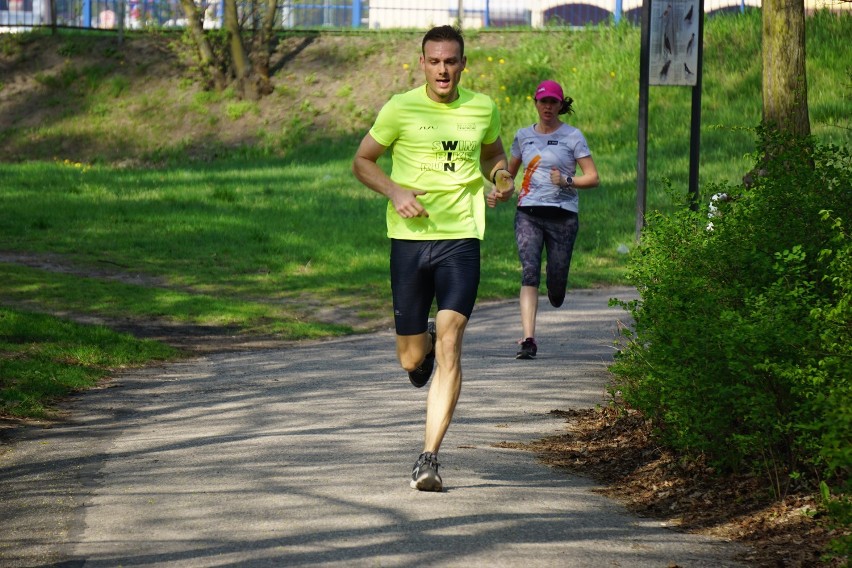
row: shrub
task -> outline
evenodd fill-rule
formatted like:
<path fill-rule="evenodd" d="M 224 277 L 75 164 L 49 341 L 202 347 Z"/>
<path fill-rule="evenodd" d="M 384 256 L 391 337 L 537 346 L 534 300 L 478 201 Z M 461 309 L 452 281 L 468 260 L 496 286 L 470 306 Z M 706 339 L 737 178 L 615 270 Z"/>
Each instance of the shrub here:
<path fill-rule="evenodd" d="M 848 441 L 852 438 L 852 324 L 849 215 L 852 210 L 852 157 L 847 149 L 819 145 L 811 139 L 793 140 L 768 130 L 759 131 L 754 183 L 739 187 L 716 185 L 709 190 L 729 197 L 718 204 L 708 225 L 707 211 L 691 211 L 686 205 L 674 215 L 650 214 L 640 244 L 631 257 L 629 278 L 639 291 L 639 301 L 623 304 L 635 319 L 612 368 L 624 400 L 651 418 L 664 442 L 687 454 L 702 454 L 723 470 L 763 469 L 780 497 L 794 478 L 815 482 L 824 477 L 845 484 L 852 462 Z"/>

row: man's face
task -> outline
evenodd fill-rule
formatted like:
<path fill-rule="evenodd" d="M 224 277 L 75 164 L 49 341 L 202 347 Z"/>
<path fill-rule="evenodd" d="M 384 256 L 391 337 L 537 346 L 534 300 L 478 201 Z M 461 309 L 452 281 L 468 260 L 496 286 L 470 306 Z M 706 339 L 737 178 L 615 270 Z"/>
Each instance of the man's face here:
<path fill-rule="evenodd" d="M 427 96 L 436 102 L 447 103 L 454 101 L 458 96 L 457 90 L 462 72 L 466 64 L 466 58 L 461 55 L 460 45 L 455 41 L 427 41 L 424 47 L 424 53 L 419 60 L 425 75 L 427 86 Z"/>

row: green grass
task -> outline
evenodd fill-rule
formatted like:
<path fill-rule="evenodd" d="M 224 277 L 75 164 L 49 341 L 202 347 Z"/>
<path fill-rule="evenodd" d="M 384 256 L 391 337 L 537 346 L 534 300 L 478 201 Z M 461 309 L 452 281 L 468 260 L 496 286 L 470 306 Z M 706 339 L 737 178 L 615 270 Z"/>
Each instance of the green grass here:
<path fill-rule="evenodd" d="M 116 333 L 102 326 L 80 325 L 49 316 L 0 308 L 0 413 L 35 418 L 49 417 L 53 414 L 52 403 L 67 394 L 93 386 L 116 369 L 143 365 L 158 360 L 165 360 L 175 357 L 177 353 L 174 349 L 153 341 L 141 341 L 129 335 Z"/>
<path fill-rule="evenodd" d="M 335 130 L 317 133 L 310 125 L 319 108 L 306 99 L 282 124 L 266 126 L 258 146 L 218 152 L 225 157 L 212 161 L 187 160 L 180 132 L 135 133 L 129 124 L 116 125 L 105 137 L 129 148 L 129 152 L 163 160 L 164 168 L 134 168 L 81 164 L 58 160 L 0 164 L 0 242 L 3 250 L 58 254 L 75 268 L 68 274 L 0 263 L 0 296 L 16 306 L 33 305 L 41 310 L 160 318 L 303 338 L 352 333 L 352 327 L 317 322 L 312 311 L 317 302 L 357 310 L 366 320 L 389 314 L 388 247 L 384 224 L 385 200 L 359 184 L 350 173 L 351 158 L 362 134 L 365 110 L 348 83 L 337 86 Z M 574 288 L 625 283 L 627 259 L 617 248 L 634 243 L 639 30 L 626 26 L 540 33 L 510 32 L 502 42 L 487 41 L 485 32 L 468 34 L 465 85 L 491 94 L 498 102 L 504 122 L 503 141 L 508 150 L 515 130 L 536 120 L 529 94 L 542 78 L 557 78 L 575 102 L 576 115 L 568 119 L 586 134 L 601 176 L 601 188 L 581 193 L 581 225 L 569 281 Z M 752 167 L 753 129 L 761 115 L 760 20 L 756 12 L 742 16 L 710 18 L 706 28 L 700 180 L 735 183 Z M 808 76 L 812 129 L 816 137 L 847 146 L 852 138 L 849 115 L 851 47 L 839 38 L 850 37 L 852 18 L 818 14 L 808 20 Z M 670 210 L 675 206 L 665 186 L 687 193 L 691 88 L 652 87 L 649 100 L 648 209 Z M 109 106 L 154 113 L 166 92 L 131 100 L 133 86 L 124 75 L 107 78 L 89 68 L 69 67 L 68 74 L 41 78 L 47 84 L 72 82 L 75 95 L 88 110 L 85 120 L 110 125 Z M 488 227 L 483 247 L 481 300 L 515 297 L 519 279 L 510 205 L 488 211 Z M 47 324 L 43 317 L 10 311 L 0 322 L 3 340 L 0 393 L 18 393 L 32 377 L 24 369 L 41 367 L 40 359 L 23 358 L 8 345 L 31 345 Z M 208 111 L 212 103 L 227 101 L 222 127 L 255 113 L 255 105 L 231 100 L 231 94 L 180 95 L 191 116 L 214 125 L 219 119 Z M 28 394 L 0 395 L 0 412 L 34 416 L 46 411 L 37 401 L 57 395 L 37 386 Z M 67 390 L 79 388 L 80 365 L 70 356 L 53 356 L 54 370 L 37 372 L 61 382 L 63 364 L 69 370 Z M 52 136 L 85 144 L 88 134 L 80 122 L 58 122 L 40 127 Z M 411 35 L 411 53 L 387 53 L 388 66 L 416 68 L 419 35 Z M 112 271 L 143 275 L 154 283 L 144 285 L 103 277 Z M 307 88 L 319 78 L 308 76 L 293 84 L 277 86 L 281 93 Z M 66 335 L 95 346 L 85 327 L 73 326 Z M 61 353 L 73 349 L 50 337 L 37 340 Z M 349 66 L 358 61 L 356 53 L 335 52 L 334 57 Z M 376 34 L 376 44 L 400 36 Z M 150 140 L 171 140 L 153 151 Z M 26 136 L 24 131 L 6 131 L 1 136 Z M 101 371 L 113 365 L 106 359 L 95 367 Z M 70 39 L 64 49 L 83 49 Z M 16 49 L 4 39 L 3 50 Z M 19 323 L 32 317 L 33 326 Z"/>

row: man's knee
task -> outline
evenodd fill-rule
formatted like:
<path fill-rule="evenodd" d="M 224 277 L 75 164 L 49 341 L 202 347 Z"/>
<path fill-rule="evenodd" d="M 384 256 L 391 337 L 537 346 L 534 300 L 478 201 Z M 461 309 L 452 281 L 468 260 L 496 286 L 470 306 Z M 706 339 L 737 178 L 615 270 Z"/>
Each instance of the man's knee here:
<path fill-rule="evenodd" d="M 411 336 L 397 336 L 397 355 L 401 366 L 405 371 L 409 372 L 418 368 L 430 350 L 424 348 L 428 334 L 419 334 Z"/>
<path fill-rule="evenodd" d="M 437 328 L 437 337 L 436 354 L 439 356 L 450 356 L 457 359 L 460 355 L 463 337 L 468 318 L 461 314 L 452 310 L 443 310 L 438 312 L 436 320 Z"/>

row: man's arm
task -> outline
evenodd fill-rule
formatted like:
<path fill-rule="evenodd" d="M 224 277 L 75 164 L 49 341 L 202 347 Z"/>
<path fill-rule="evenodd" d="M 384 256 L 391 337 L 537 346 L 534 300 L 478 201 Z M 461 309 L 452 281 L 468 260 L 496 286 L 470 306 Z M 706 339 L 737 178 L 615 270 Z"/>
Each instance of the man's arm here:
<path fill-rule="evenodd" d="M 404 218 L 423 216 L 428 217 L 428 213 L 415 197 L 427 193 L 419 190 L 410 190 L 402 187 L 392 181 L 376 163 L 387 148 L 379 143 L 368 133 L 363 139 L 357 151 L 353 161 L 352 170 L 358 180 L 372 190 L 388 198 L 399 215 Z"/>

